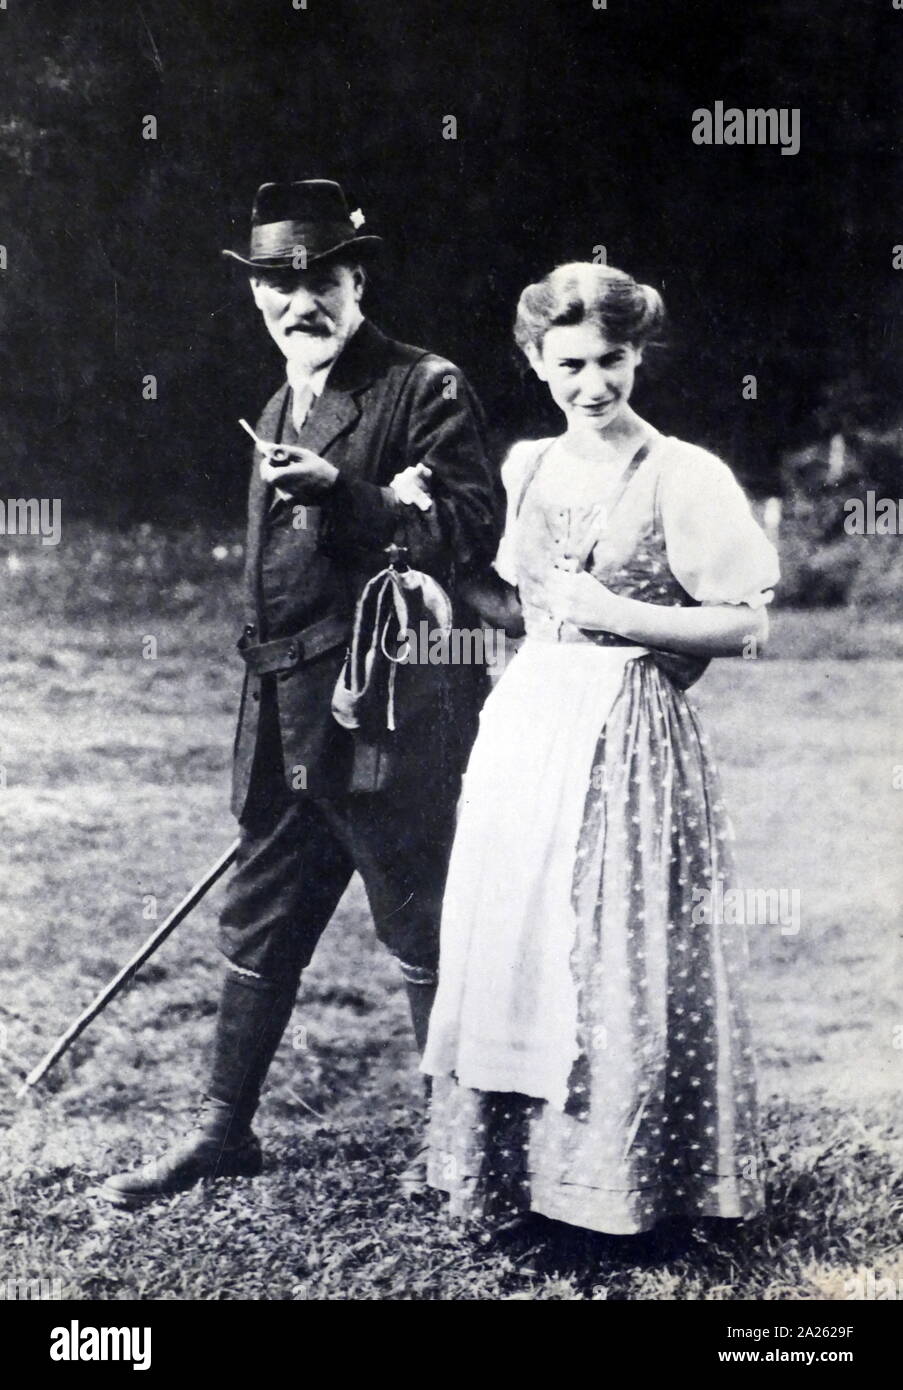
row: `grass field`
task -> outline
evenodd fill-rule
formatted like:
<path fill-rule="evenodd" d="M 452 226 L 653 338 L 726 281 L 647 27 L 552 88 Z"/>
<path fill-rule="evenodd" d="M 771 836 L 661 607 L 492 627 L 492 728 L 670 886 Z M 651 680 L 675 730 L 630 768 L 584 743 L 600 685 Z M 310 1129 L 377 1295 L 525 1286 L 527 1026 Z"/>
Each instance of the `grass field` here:
<path fill-rule="evenodd" d="M 392 1181 L 416 1139 L 420 1090 L 400 978 L 374 939 L 358 884 L 353 884 L 321 946 L 273 1069 L 258 1127 L 266 1149 L 266 1173 L 254 1182 L 210 1185 L 133 1216 L 113 1212 L 87 1196 L 98 1176 L 155 1154 L 188 1123 L 199 1091 L 221 969 L 212 943 L 218 892 L 196 912 L 30 1100 L 16 1103 L 13 1089 L 55 1036 L 152 928 L 153 896 L 159 919 L 235 834 L 227 809 L 228 768 L 238 681 L 231 616 L 238 559 L 229 538 L 215 560 L 208 539 L 139 533 L 113 542 L 84 530 L 57 551 L 22 548 L 3 580 L 2 710 L 4 946 L 0 978 L 3 1150 L 0 1178 L 0 1297 L 7 1279 L 59 1279 L 64 1299 L 344 1299 L 824 1299 L 849 1297 L 857 1271 L 903 1283 L 900 1085 L 903 1074 L 903 1016 L 900 1004 L 901 792 L 893 787 L 903 748 L 900 726 L 903 641 L 891 623 L 848 615 L 776 613 L 770 654 L 760 661 L 715 663 L 693 695 L 714 740 L 736 825 L 745 883 L 800 891 L 801 929 L 752 928 L 752 1002 L 759 1053 L 770 1193 L 767 1214 L 744 1228 L 702 1227 L 633 1239 L 584 1236 L 538 1219 L 524 1231 L 498 1237 L 449 1226 L 438 1200 L 411 1207 L 398 1198 Z"/>

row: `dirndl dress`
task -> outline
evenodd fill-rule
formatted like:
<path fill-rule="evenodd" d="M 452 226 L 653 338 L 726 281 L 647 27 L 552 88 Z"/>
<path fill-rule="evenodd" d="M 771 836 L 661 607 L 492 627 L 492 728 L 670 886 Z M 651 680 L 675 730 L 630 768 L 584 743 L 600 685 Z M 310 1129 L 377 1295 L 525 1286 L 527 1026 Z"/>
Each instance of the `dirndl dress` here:
<path fill-rule="evenodd" d="M 510 506 L 496 569 L 520 590 L 528 635 L 486 702 L 464 782 L 443 907 L 439 987 L 422 1067 L 433 1077 L 428 1182 L 449 1194 L 451 1214 L 480 1219 L 533 1211 L 583 1228 L 615 1234 L 638 1233 L 669 1215 L 747 1217 L 762 1204 L 754 1061 L 743 995 L 746 948 L 743 927 L 707 919 L 698 904 L 733 882 L 732 833 L 709 748 L 688 698 L 648 653 L 615 636 L 559 624 L 543 606 L 543 574 L 579 534 L 589 570 L 615 592 L 657 604 L 766 603 L 779 574 L 776 556 L 728 467 L 705 450 L 659 434 L 621 488 L 602 485 L 597 467 L 569 451 L 566 439 L 516 444 L 502 469 Z"/>

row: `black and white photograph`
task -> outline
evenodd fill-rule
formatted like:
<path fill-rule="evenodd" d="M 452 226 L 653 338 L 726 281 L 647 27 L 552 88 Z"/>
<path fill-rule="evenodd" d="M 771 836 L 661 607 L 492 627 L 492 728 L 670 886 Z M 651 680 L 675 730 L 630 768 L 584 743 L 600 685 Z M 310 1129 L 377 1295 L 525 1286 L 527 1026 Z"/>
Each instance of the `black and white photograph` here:
<path fill-rule="evenodd" d="M 264 1303 L 576 1301 L 644 1305 L 630 1325 L 653 1341 L 666 1304 L 721 1318 L 699 1339 L 698 1362 L 868 1366 L 858 1319 L 903 1298 L 903 845 L 902 0 L 80 0 L 0 0 L 0 422 L 0 803 L 3 922 L 0 940 L 0 1301 L 7 1324 L 38 1302 L 48 1331 L 28 1347 L 28 1364 L 164 1368 L 161 1304 L 222 1305 L 216 1327 Z M 618 1317 L 602 1308 L 594 1328 L 618 1342 Z"/>

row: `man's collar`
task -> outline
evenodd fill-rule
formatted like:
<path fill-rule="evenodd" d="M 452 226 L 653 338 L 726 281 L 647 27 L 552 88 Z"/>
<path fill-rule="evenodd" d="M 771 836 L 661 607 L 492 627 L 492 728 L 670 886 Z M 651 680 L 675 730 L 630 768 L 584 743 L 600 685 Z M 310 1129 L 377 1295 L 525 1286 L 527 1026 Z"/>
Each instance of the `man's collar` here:
<path fill-rule="evenodd" d="M 362 412 L 356 396 L 379 375 L 385 357 L 387 338 L 368 321 L 364 320 L 336 360 L 328 376 L 320 397 L 313 405 L 298 435 L 297 443 L 322 456 L 337 437 L 353 427 Z M 287 384 L 283 393 L 283 401 L 288 388 Z"/>

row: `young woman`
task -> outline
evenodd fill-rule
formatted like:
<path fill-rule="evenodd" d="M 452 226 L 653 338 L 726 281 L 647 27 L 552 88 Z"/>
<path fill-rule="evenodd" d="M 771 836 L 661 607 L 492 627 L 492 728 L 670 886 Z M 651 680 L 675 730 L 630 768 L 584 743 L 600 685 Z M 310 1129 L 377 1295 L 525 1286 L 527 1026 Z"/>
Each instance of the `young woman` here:
<path fill-rule="evenodd" d="M 486 703 L 465 781 L 443 909 L 440 982 L 422 1068 L 434 1076 L 428 1181 L 449 1194 L 454 1215 L 506 1217 L 531 1210 L 584 1228 L 617 1234 L 642 1232 L 667 1215 L 746 1217 L 761 1204 L 753 1063 L 740 989 L 745 952 L 742 928 L 719 922 L 717 885 L 730 887 L 729 822 L 697 719 L 661 652 L 707 659 L 753 651 L 767 636 L 765 606 L 778 576 L 777 558 L 729 469 L 709 452 L 658 432 L 629 405 L 636 370 L 664 312 L 657 292 L 613 268 L 579 263 L 562 265 L 520 297 L 514 336 L 565 418 L 563 435 L 514 445 L 503 467 L 509 517 L 495 568 L 519 593 L 528 636 Z"/>

